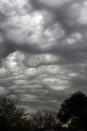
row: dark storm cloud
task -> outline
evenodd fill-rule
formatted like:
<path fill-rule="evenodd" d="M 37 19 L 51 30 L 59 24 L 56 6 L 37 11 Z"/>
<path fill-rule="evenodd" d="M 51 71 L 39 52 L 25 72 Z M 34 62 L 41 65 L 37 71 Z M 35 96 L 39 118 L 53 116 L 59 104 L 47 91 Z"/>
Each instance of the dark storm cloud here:
<path fill-rule="evenodd" d="M 65 45 L 61 43 L 63 43 L 63 39 L 57 42 L 60 43 L 60 44 L 55 45 L 51 50 L 49 49 L 47 50 L 46 48 L 44 51 L 37 46 L 30 44 L 31 45 L 27 44 L 29 45 L 25 44 L 27 45 L 24 44 L 20 45 L 13 41 L 7 40 L 7 38 L 4 42 L 3 47 L 1 43 L 1 47 L 3 51 L 3 53 L 1 53 L 1 57 L 6 56 L 11 53 L 17 50 L 27 51 L 27 52 L 29 51 L 31 53 L 37 53 L 35 54 L 42 53 L 47 53 L 47 51 L 53 53 L 60 55 L 66 59 L 72 60 L 71 59 L 71 57 L 74 57 L 78 59 L 80 53 L 86 52 L 86 43 L 84 46 L 85 41 L 83 41 L 83 45 L 79 44 L 77 46 L 75 45 Z M 76 32 L 80 32 L 80 31 L 82 32 L 87 29 L 86 28 L 84 25 L 78 24 L 74 24 L 70 25 L 70 21 L 73 21 L 74 18 L 70 16 L 69 17 L 69 12 L 70 8 L 74 2 L 75 3 L 79 1 L 73 1 L 67 2 L 64 4 L 56 8 L 54 8 L 48 5 L 50 4 L 47 4 L 47 7 L 45 2 L 42 2 L 38 0 L 36 0 L 31 1 L 33 5 L 39 8 L 39 6 L 41 11 L 43 5 L 43 8 L 45 8 L 49 10 L 49 8 L 51 8 L 50 10 L 54 9 L 53 14 L 54 12 L 54 21 L 53 21 L 54 23 L 59 22 L 62 26 L 64 29 L 66 33 L 66 37 L 71 34 Z M 81 56 L 84 57 L 84 55 Z M 80 0 L 79 2 L 81 2 Z M 5 48 L 5 52 L 4 50 Z M 65 41 L 65 38 L 64 39 Z"/>
<path fill-rule="evenodd" d="M 58 41 L 58 42 L 54 47 L 53 46 L 51 50 L 48 49 L 48 53 L 49 52 L 60 55 L 60 56 L 64 57 L 65 61 L 66 59 L 67 65 L 69 61 L 71 63 L 76 62 L 84 62 L 86 59 L 87 53 L 86 55 L 87 50 L 86 37 L 80 42 L 76 41 L 75 44 L 69 45 L 68 43 L 67 45 L 67 40 L 65 44 L 63 44 L 67 37 L 70 37 L 70 33 L 71 35 L 77 32 L 81 33 L 82 34 L 86 33 L 87 27 L 87 25 L 86 24 L 78 23 L 76 19 L 78 19 L 75 17 L 78 17 L 78 13 L 75 12 L 74 12 L 73 8 L 72 8 L 74 4 L 78 4 L 79 7 L 84 1 L 79 0 L 75 1 L 70 1 L 63 3 L 60 5 L 56 7 L 56 6 L 57 5 L 53 6 L 47 1 L 44 2 L 43 0 L 31 0 L 31 2 L 35 9 L 40 10 L 46 9 L 47 10 L 52 11 L 52 12 L 54 15 L 53 20 L 54 18 L 53 22 L 56 23 L 57 23 L 57 22 L 61 24 L 61 25 L 65 31 L 65 33 L 66 33 L 64 38 Z M 76 8 L 74 9 L 78 11 Z M 54 3 L 56 3 L 55 1 Z M 76 13 L 76 15 L 74 14 Z M 53 24 L 52 22 L 51 24 Z M 84 38 L 84 35 L 83 36 Z"/>
<path fill-rule="evenodd" d="M 0 23 L 6 20 L 7 18 L 1 11 L 0 14 Z"/>
<path fill-rule="evenodd" d="M 86 42 L 84 45 L 84 42 L 82 46 L 82 44 L 80 45 L 79 43 L 76 47 L 76 45 L 72 46 L 74 45 L 62 45 L 58 46 L 56 45 L 53 49 L 52 47 L 52 52 L 55 54 L 62 56 L 62 58 L 64 58 L 65 59 L 67 63 L 66 63 L 67 65 L 69 61 L 70 63 L 73 62 L 71 63 L 75 62 L 79 63 L 77 62 L 84 62 L 86 60 L 87 56 L 87 47 Z"/>
<path fill-rule="evenodd" d="M 10 5 L 8 0 L 8 4 L 4 4 L 6 5 L 6 11 L 4 6 L 0 6 L 0 64 L 2 59 L 2 65 L 0 68 L 0 95 L 5 96 L 3 95 L 18 99 L 23 105 L 27 106 L 29 105 L 31 109 L 37 107 L 37 109 L 46 108 L 55 109 L 59 108 L 60 103 L 66 98 L 73 92 L 78 90 L 87 91 L 86 87 L 87 85 L 87 67 L 86 69 L 87 63 L 87 21 L 86 16 L 87 8 L 87 4 L 85 0 L 81 1 L 82 0 L 55 0 L 54 2 L 50 0 L 50 2 L 46 0 L 30 0 L 26 5 L 22 6 L 24 2 L 23 0 L 18 0 L 14 3 Z M 2 4 L 4 2 L 1 0 Z M 20 4 L 16 3 L 19 2 Z"/>
<path fill-rule="evenodd" d="M 52 22 L 51 24 L 55 23 L 59 22 L 57 23 L 61 23 L 60 24 L 64 30 L 66 34 L 65 33 L 65 37 L 67 37 L 71 34 L 72 35 L 74 33 L 78 32 L 83 34 L 83 33 L 87 31 L 87 24 L 83 24 L 82 25 L 81 20 L 77 20 L 79 19 L 78 17 L 80 16 L 78 16 L 81 9 L 80 9 L 82 4 L 87 1 L 83 0 L 85 1 L 77 0 L 71 0 L 62 2 L 59 0 L 61 4 L 59 6 L 58 3 L 56 5 L 54 1 L 54 5 L 50 4 L 51 2 L 51 0 L 49 4 L 49 1 L 37 0 L 31 0 L 32 6 L 33 4 L 34 9 L 39 10 L 43 10 L 45 9 L 51 12 L 53 16 L 53 23 Z M 76 6 L 78 7 L 72 7 L 75 6 L 76 3 L 77 4 Z M 85 41 L 86 40 L 83 40 L 83 44 Z M 60 44 L 62 43 L 59 40 Z M 49 26 L 50 23 L 48 24 Z M 69 47 L 72 48 L 74 47 Z M 66 48 L 65 46 L 64 48 Z M 60 47 L 59 48 L 60 50 Z"/>
<path fill-rule="evenodd" d="M 42 50 L 37 46 L 33 45 L 29 44 L 31 45 L 27 44 L 27 45 L 24 44 L 20 45 L 17 43 L 13 41 L 6 39 L 5 38 L 4 42 L 1 42 L 0 45 L 0 60 L 2 60 L 10 54 L 16 51 L 20 51 L 31 54 L 41 54 L 47 52 L 43 50 Z"/>

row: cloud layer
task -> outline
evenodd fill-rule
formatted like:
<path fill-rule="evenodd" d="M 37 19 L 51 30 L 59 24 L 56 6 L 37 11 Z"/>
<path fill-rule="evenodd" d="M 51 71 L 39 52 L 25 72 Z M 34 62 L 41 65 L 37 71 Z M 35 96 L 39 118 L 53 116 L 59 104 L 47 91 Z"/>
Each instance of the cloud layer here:
<path fill-rule="evenodd" d="M 87 0 L 80 1 L 82 0 L 50 0 L 34 0 L 0 0 L 0 96 L 6 96 L 17 99 L 21 102 L 23 106 L 27 107 L 33 110 L 38 109 L 42 109 L 48 108 L 54 110 L 59 108 L 60 103 L 72 93 L 79 90 L 87 92 L 86 88 L 87 84 L 86 80 L 87 78 L 87 42 L 86 44 L 87 38 L 87 16 L 86 18 L 87 10 Z"/>

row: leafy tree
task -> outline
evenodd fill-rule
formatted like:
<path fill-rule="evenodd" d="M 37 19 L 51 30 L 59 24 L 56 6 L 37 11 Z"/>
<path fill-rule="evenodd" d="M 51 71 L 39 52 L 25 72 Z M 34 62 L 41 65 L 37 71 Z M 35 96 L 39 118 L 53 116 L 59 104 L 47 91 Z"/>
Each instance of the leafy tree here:
<path fill-rule="evenodd" d="M 34 128 L 34 129 L 38 129 L 39 130 L 48 128 L 54 126 L 56 123 L 56 116 L 54 112 L 50 112 L 49 110 L 49 112 L 45 110 L 46 111 L 39 111 L 34 114 L 32 114 L 32 124 Z"/>
<path fill-rule="evenodd" d="M 22 121 L 26 118 L 23 118 L 25 114 L 23 108 L 22 108 L 14 102 L 11 100 L 7 98 L 0 98 L 0 128 L 11 128 L 18 129 L 22 127 Z"/>
<path fill-rule="evenodd" d="M 87 96 L 83 93 L 79 91 L 80 92 L 77 92 L 71 95 L 71 97 L 69 99 L 65 100 L 63 104 L 62 104 L 58 114 L 57 115 L 60 121 L 64 123 L 68 123 L 70 127 L 75 128 L 86 129 L 87 131 Z"/>

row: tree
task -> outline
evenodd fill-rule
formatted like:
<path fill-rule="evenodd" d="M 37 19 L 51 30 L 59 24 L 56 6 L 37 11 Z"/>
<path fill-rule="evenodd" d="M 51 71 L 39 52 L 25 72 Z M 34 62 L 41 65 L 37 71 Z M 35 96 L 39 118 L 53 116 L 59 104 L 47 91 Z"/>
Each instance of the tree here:
<path fill-rule="evenodd" d="M 63 104 L 62 104 L 58 114 L 57 115 L 57 116 L 61 122 L 66 123 L 68 123 L 70 127 L 75 128 L 86 129 L 87 131 L 87 96 L 83 93 L 79 91 L 80 92 L 77 92 L 71 95 L 71 97 L 69 99 L 65 100 Z"/>
<path fill-rule="evenodd" d="M 34 129 L 41 130 L 54 126 L 56 123 L 56 116 L 54 112 L 50 112 L 49 110 L 49 112 L 45 110 L 46 111 L 39 111 L 34 114 L 32 114 L 32 124 L 34 128 Z"/>
<path fill-rule="evenodd" d="M 24 112 L 23 108 L 22 108 L 14 102 L 13 101 L 9 99 L 4 97 L 5 98 L 0 98 L 0 129 L 3 128 L 20 128 L 21 126 L 21 122 L 23 118 L 24 114 Z"/>

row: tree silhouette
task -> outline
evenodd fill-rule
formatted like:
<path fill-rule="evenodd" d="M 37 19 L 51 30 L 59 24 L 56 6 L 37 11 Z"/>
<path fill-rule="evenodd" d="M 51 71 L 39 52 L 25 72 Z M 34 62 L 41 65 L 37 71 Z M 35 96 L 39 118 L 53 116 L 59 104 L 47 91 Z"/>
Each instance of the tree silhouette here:
<path fill-rule="evenodd" d="M 62 121 L 64 123 L 68 123 L 70 127 L 74 128 L 83 129 L 87 130 L 87 96 L 83 93 L 79 91 L 80 92 L 77 92 L 73 94 L 72 95 L 69 99 L 65 100 L 63 104 L 62 104 L 58 114 L 57 115 L 60 121 Z"/>
<path fill-rule="evenodd" d="M 50 112 L 49 110 L 49 112 L 45 110 L 46 111 L 39 111 L 34 114 L 32 114 L 32 124 L 34 128 L 35 129 L 40 130 L 44 130 L 42 129 L 46 130 L 44 129 L 54 126 L 56 123 L 56 114 L 54 112 Z"/>
<path fill-rule="evenodd" d="M 22 108 L 14 102 L 11 100 L 7 98 L 0 98 L 0 129 L 7 128 L 7 129 L 10 128 L 8 129 L 13 128 L 15 129 L 18 128 L 16 129 L 21 128 L 22 124 L 21 123 L 23 120 L 24 112 L 23 108 Z"/>

